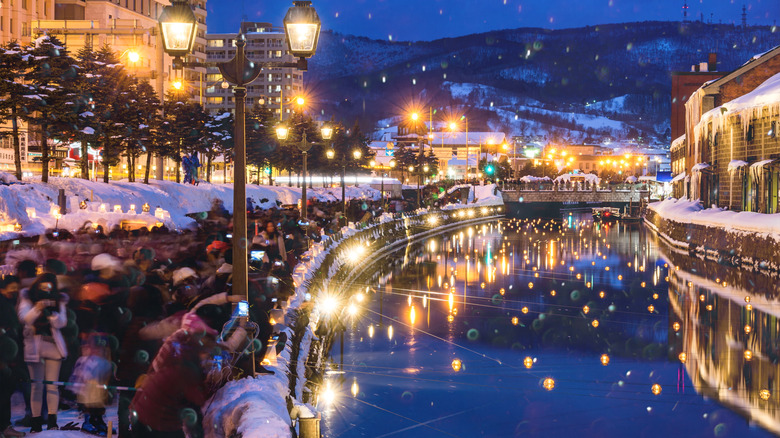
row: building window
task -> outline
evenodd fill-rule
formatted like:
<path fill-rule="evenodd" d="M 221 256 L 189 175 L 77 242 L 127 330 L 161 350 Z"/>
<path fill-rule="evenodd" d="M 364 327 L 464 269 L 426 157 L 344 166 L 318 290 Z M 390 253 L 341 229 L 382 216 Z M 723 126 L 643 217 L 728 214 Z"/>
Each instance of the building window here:
<path fill-rule="evenodd" d="M 22 9 L 27 9 L 28 1 L 29 0 L 22 0 L 21 7 L 22 5 Z"/>
<path fill-rule="evenodd" d="M 26 22 L 22 22 L 21 25 L 21 35 L 24 36 L 29 36 L 29 28 Z"/>
<path fill-rule="evenodd" d="M 746 142 L 751 144 L 754 138 L 754 125 L 752 124 L 750 124 L 747 131 L 746 136 Z"/>

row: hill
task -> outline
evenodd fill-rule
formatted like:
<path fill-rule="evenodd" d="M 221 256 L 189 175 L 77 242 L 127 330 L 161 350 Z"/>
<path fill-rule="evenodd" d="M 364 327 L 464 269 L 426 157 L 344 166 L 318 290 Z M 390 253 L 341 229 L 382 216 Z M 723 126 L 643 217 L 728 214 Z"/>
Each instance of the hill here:
<path fill-rule="evenodd" d="M 530 28 L 504 30 L 425 42 L 394 42 L 323 32 L 317 54 L 311 59 L 309 72 L 305 76 L 306 86 L 322 104 L 325 114 L 334 114 L 336 118 L 374 126 L 380 120 L 399 116 L 416 104 L 419 108 L 431 106 L 440 114 L 468 114 L 474 128 L 502 129 L 514 134 L 547 134 L 582 140 L 591 137 L 642 138 L 669 143 L 671 71 L 690 71 L 691 65 L 706 61 L 709 51 L 718 53 L 718 70 L 726 72 L 735 69 L 753 56 L 780 44 L 780 34 L 767 26 L 741 27 L 723 24 L 660 22 L 640 22 L 557 30 Z"/>

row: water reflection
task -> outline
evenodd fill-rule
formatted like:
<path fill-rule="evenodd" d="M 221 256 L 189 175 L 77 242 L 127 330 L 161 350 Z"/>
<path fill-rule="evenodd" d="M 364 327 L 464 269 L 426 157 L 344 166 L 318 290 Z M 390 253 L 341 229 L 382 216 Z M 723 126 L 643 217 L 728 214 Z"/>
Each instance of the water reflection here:
<path fill-rule="evenodd" d="M 677 263 L 670 276 L 669 300 L 673 315 L 671 324 L 674 335 L 670 339 L 672 357 L 684 363 L 696 389 L 701 394 L 712 398 L 776 434 L 780 434 L 780 412 L 777 405 L 780 392 L 780 372 L 778 340 L 778 316 L 780 312 L 774 299 L 780 291 L 776 278 L 690 258 L 667 249 L 667 256 L 671 263 Z"/>
<path fill-rule="evenodd" d="M 710 399 L 717 399 L 734 411 L 751 412 L 773 417 L 777 393 L 770 345 L 776 347 L 774 319 L 758 318 L 774 292 L 765 279 L 691 259 L 685 254 L 659 255 L 658 244 L 639 226 L 593 224 L 588 215 L 571 214 L 555 221 L 509 220 L 465 228 L 408 245 L 391 258 L 377 261 L 353 287 L 368 290 L 365 304 L 345 346 L 341 402 L 324 416 L 327 436 L 558 436 L 577 431 L 584 436 L 760 436 L 766 433 Z M 745 315 L 745 295 L 734 283 L 753 291 L 753 311 Z M 766 412 L 752 407 L 753 397 L 765 404 Z M 769 403 L 760 399 L 764 387 L 771 393 Z M 712 277 L 712 284 L 700 283 L 695 276 Z M 740 299 L 725 299 L 726 289 Z M 753 356 L 748 362 L 743 355 L 749 348 Z M 354 386 L 360 389 L 357 396 L 350 396 Z M 723 398 L 724 387 L 732 399 Z M 745 397 L 736 395 L 745 386 Z"/>

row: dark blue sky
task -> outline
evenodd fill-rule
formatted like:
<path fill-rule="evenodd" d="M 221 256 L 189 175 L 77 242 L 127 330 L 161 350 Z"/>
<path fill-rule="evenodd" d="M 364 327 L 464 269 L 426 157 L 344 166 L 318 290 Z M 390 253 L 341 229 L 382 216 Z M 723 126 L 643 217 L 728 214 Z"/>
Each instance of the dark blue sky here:
<path fill-rule="evenodd" d="M 406 40 L 430 40 L 500 29 L 523 27 L 565 28 L 597 24 L 653 20 L 681 20 L 683 0 L 314 0 L 313 4 L 320 14 L 324 29 L 381 39 Z M 210 33 L 236 32 L 243 15 L 250 21 L 262 21 L 280 25 L 286 10 L 292 4 L 292 0 L 208 0 L 208 27 Z M 690 16 L 698 20 L 703 13 L 706 21 L 712 16 L 713 22 L 740 23 L 743 3 L 748 9 L 748 24 L 773 25 L 780 14 L 780 0 L 688 0 Z"/>

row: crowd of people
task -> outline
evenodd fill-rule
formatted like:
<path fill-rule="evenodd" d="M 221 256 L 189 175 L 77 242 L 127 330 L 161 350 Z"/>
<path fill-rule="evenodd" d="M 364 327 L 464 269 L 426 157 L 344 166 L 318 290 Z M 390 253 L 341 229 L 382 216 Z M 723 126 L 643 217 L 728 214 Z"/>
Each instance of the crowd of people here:
<path fill-rule="evenodd" d="M 61 428 L 78 429 L 100 435 L 106 435 L 105 407 L 118 401 L 118 436 L 183 436 L 183 426 L 190 436 L 197 436 L 201 404 L 227 379 L 269 371 L 261 365 L 274 330 L 268 314 L 282 305 L 294 291 L 290 272 L 307 245 L 307 234 L 324 233 L 314 223 L 326 224 L 334 219 L 324 216 L 304 227 L 294 209 L 274 209 L 250 212 L 251 252 L 260 251 L 263 257 L 250 260 L 249 297 L 230 296 L 232 281 L 232 226 L 230 216 L 217 206 L 200 221 L 197 230 L 174 232 L 163 227 L 127 231 L 116 227 L 110 230 L 88 223 L 80 231 L 52 230 L 32 241 L 10 243 L 6 250 L 4 272 L 0 286 L 0 435 L 6 438 L 24 436 L 17 429 L 29 428 L 31 432 Z M 24 396 L 26 416 L 11 425 L 11 397 L 18 390 Z M 78 424 L 58 422 L 57 415 L 63 407 L 78 407 L 81 419 Z M 232 310 L 240 300 L 248 300 L 249 318 L 239 318 Z M 310 205 L 313 214 L 326 206 Z"/>
<path fill-rule="evenodd" d="M 107 435 L 106 407 L 117 402 L 118 436 L 124 437 L 198 436 L 202 404 L 228 379 L 259 373 L 273 373 L 263 367 L 263 359 L 274 335 L 269 314 L 283 305 L 294 291 L 291 271 L 309 244 L 339 230 L 348 221 L 363 223 L 385 212 L 409 211 L 416 207 L 405 200 L 353 200 L 346 204 L 308 200 L 306 222 L 295 206 L 249 209 L 249 296 L 232 296 L 232 218 L 219 202 L 210 211 L 199 217 L 197 229 L 172 231 L 163 226 L 125 230 L 117 226 L 108 231 L 96 223 L 86 223 L 79 231 L 49 230 L 45 235 L 23 241 L 6 242 L 4 271 L 0 285 L 0 438 L 24 437 L 22 430 L 78 429 L 92 434 Z M 24 398 L 25 416 L 11 424 L 11 398 L 18 391 Z M 78 408 L 79 420 L 62 424 L 57 415 L 63 409 Z M 240 317 L 234 312 L 237 302 L 247 300 L 249 317 Z"/>

